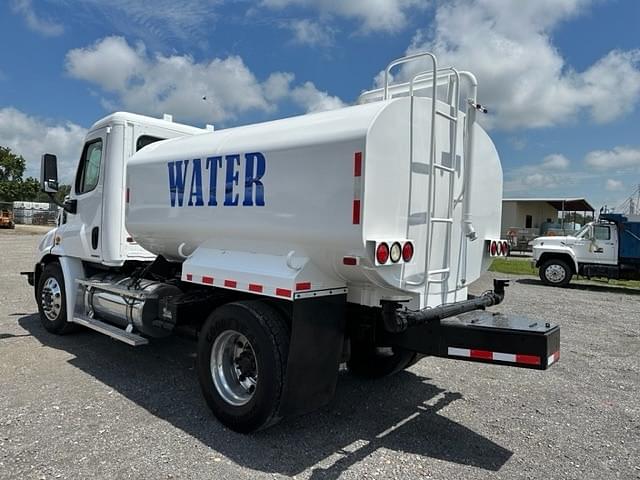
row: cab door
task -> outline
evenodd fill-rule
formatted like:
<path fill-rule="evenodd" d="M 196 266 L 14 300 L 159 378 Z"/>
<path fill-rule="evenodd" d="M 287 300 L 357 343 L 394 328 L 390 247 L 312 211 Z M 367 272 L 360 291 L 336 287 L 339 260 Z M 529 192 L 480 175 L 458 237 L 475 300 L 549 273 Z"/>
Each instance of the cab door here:
<path fill-rule="evenodd" d="M 580 263 L 610 264 L 614 265 L 617 264 L 617 233 L 614 225 L 594 224 L 589 229 L 581 240 L 580 248 L 576 249 L 577 258 Z"/>
<path fill-rule="evenodd" d="M 102 258 L 101 243 L 102 209 L 104 185 L 103 180 L 109 127 L 91 132 L 87 137 L 78 166 L 75 181 L 71 188 L 70 199 L 77 201 L 75 214 L 68 214 L 66 223 L 60 233 L 60 245 L 66 255 L 77 257 L 88 261 L 99 262 Z"/>

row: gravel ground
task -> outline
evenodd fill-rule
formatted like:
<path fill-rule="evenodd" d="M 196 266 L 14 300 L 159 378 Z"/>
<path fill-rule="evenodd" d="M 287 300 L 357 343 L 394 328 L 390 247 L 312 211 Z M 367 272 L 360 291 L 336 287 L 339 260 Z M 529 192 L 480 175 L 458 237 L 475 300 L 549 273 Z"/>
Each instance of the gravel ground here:
<path fill-rule="evenodd" d="M 368 383 L 342 372 L 334 402 L 320 411 L 285 422 L 264 432 L 244 437 L 222 427 L 209 412 L 201 396 L 194 370 L 194 342 L 176 337 L 136 349 L 89 331 L 60 338 L 49 334 L 40 326 L 32 291 L 17 272 L 29 269 L 38 237 L 19 231 L 0 231 L 0 474 L 0 478 L 199 478 L 338 478 L 517 479 L 564 478 L 587 479 L 640 478 L 639 325 L 640 290 L 583 285 L 568 289 L 546 288 L 533 278 L 513 281 L 501 310 L 558 322 L 562 327 L 562 361 L 545 372 L 431 358 L 424 359 L 409 370 L 383 380 Z M 472 287 L 477 293 L 491 286 L 489 274 Z"/>

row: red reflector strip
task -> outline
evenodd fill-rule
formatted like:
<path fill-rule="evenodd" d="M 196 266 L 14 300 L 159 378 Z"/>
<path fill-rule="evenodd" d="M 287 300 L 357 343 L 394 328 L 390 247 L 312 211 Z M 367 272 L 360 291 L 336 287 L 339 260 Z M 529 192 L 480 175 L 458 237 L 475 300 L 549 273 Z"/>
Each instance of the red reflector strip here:
<path fill-rule="evenodd" d="M 189 273 L 190 274 L 186 274 L 186 280 L 188 281 L 192 281 L 193 277 L 193 275 Z"/>
<path fill-rule="evenodd" d="M 214 278 L 209 276 L 203 276 L 202 279 L 202 283 L 207 284 L 213 285 L 212 284 L 214 283 Z"/>
<path fill-rule="evenodd" d="M 359 177 L 361 176 L 362 168 L 362 153 L 360 152 L 356 152 L 354 156 L 354 175 L 355 177 Z"/>
<path fill-rule="evenodd" d="M 258 284 L 249 284 L 248 289 L 249 287 L 249 291 L 261 293 L 263 290 L 263 286 Z"/>
<path fill-rule="evenodd" d="M 224 286 L 227 287 L 232 288 L 236 288 L 237 286 L 237 282 L 233 280 L 225 280 L 224 282 Z"/>
<path fill-rule="evenodd" d="M 290 298 L 291 296 L 291 290 L 287 289 L 280 288 L 276 288 L 275 291 L 276 295 L 279 296 Z"/>
<path fill-rule="evenodd" d="M 470 357 L 473 358 L 489 360 L 493 360 L 493 352 L 489 351 L 479 350 L 470 349 Z"/>
<path fill-rule="evenodd" d="M 515 354 L 496 352 L 481 350 L 452 347 L 448 347 L 447 355 L 454 357 L 462 357 L 488 361 L 503 362 L 514 363 L 528 365 L 541 365 L 541 358 L 535 355 Z"/>
<path fill-rule="evenodd" d="M 526 364 L 531 365 L 540 365 L 541 360 L 540 357 L 531 355 L 527 355 L 517 354 L 516 357 L 516 363 Z"/>
<path fill-rule="evenodd" d="M 547 358 L 547 366 L 549 366 L 554 363 L 558 361 L 560 357 L 560 352 L 558 351 L 556 352 L 555 352 Z"/>
<path fill-rule="evenodd" d="M 358 261 L 359 260 L 355 257 L 343 257 L 343 264 L 346 265 L 352 266 L 357 265 Z"/>
<path fill-rule="evenodd" d="M 360 224 L 360 200 L 358 199 L 354 199 L 353 201 L 353 205 L 352 220 L 353 224 Z"/>

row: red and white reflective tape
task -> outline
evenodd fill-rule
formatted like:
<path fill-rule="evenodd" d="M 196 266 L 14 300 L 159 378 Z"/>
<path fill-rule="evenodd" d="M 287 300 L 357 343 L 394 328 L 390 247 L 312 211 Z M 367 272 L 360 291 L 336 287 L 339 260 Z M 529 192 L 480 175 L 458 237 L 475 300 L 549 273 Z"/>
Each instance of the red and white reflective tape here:
<path fill-rule="evenodd" d="M 184 280 L 188 282 L 212 286 L 216 286 L 228 289 L 232 289 L 246 291 L 254 293 L 264 293 L 262 294 L 286 298 L 291 298 L 294 291 L 288 288 L 275 288 L 271 291 L 261 284 L 257 283 L 246 283 L 244 287 L 235 280 L 229 279 L 220 280 L 216 281 L 214 277 L 205 275 L 201 276 L 199 282 L 193 273 L 185 273 Z M 311 282 L 297 282 L 295 286 L 295 292 L 307 291 L 312 289 Z"/>
<path fill-rule="evenodd" d="M 547 366 L 549 366 L 558 361 L 560 357 L 560 352 L 558 351 L 556 352 L 555 352 L 547 358 Z"/>
<path fill-rule="evenodd" d="M 448 356 L 462 357 L 488 361 L 496 361 L 529 365 L 541 365 L 541 357 L 534 355 L 514 354 L 495 352 L 485 350 L 469 349 L 453 347 L 448 347 Z M 557 352 L 550 357 L 557 355 L 559 359 L 559 353 Z M 547 364 L 550 365 L 552 362 Z"/>
<path fill-rule="evenodd" d="M 352 209 L 352 223 L 355 225 L 359 225 L 361 221 L 361 192 L 362 184 L 361 180 L 362 170 L 362 152 L 356 152 L 354 155 L 354 195 Z"/>

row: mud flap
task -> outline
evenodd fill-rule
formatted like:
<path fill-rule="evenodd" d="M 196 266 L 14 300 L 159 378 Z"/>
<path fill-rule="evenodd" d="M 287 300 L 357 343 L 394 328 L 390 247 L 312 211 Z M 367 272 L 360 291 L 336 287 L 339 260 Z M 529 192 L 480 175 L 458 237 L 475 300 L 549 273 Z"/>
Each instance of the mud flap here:
<path fill-rule="evenodd" d="M 346 294 L 319 296 L 323 294 L 319 292 L 317 297 L 307 293 L 305 298 L 295 298 L 292 307 L 292 330 L 285 382 L 280 410 L 280 415 L 285 416 L 299 415 L 316 410 L 330 402 L 334 395 L 343 347 L 346 311 Z"/>

